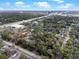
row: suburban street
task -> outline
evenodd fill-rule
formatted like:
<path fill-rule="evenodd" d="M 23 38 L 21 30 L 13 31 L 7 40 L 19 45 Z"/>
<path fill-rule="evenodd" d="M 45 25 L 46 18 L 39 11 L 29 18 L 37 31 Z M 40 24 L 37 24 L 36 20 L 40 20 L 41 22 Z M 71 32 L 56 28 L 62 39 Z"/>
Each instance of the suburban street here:
<path fill-rule="evenodd" d="M 15 48 L 16 49 L 21 52 L 20 54 L 19 52 L 19 55 L 15 58 L 13 59 L 15 59 L 19 58 L 21 54 L 22 52 L 24 55 L 32 57 L 34 59 L 41 59 L 41 57 L 29 51 L 18 46 L 10 42 L 6 41 L 3 40 L 3 44 L 4 43 L 7 45 L 13 45 Z M 5 26 L 18 25 L 19 25 L 24 22 L 30 22 L 36 20 L 41 20 L 41 18 L 47 17 L 53 15 L 51 14 L 45 16 L 34 18 L 30 19 L 21 21 L 16 22 L 7 24 L 1 25 L 0 26 L 2 28 Z M 8 58 L 11 59 L 12 59 L 12 57 Z"/>
<path fill-rule="evenodd" d="M 10 45 L 14 45 L 14 47 L 24 54 L 29 56 L 33 58 L 34 59 L 41 59 L 41 57 L 29 51 L 18 46 L 10 42 L 4 41 L 3 41 L 5 44 Z M 16 22 L 7 24 L 1 25 L 0 26 L 1 27 L 3 28 L 5 26 L 15 25 L 15 24 L 19 25 L 24 22 L 30 22 L 36 20 L 41 20 L 41 18 L 44 18 L 55 14 L 50 14 L 45 16 L 39 17 L 38 17 L 26 20 Z M 66 45 L 66 44 L 70 37 L 69 36 L 69 32 L 71 31 L 71 27 L 69 27 L 67 32 L 67 36 L 65 38 L 63 42 L 62 47 L 63 49 Z M 10 57 L 9 59 L 11 59 Z M 62 16 L 62 15 L 61 14 L 61 16 Z M 18 55 L 18 57 L 19 57 L 19 56 Z M 15 57 L 15 59 L 16 59 L 16 58 Z"/>
<path fill-rule="evenodd" d="M 79 4 L 79 0 L 0 0 L 0 59 L 79 59 Z"/>
<path fill-rule="evenodd" d="M 66 35 L 67 35 L 64 40 L 62 46 L 63 49 L 65 47 L 67 42 L 70 38 L 69 33 L 71 31 L 71 27 L 69 27 Z"/>
<path fill-rule="evenodd" d="M 15 48 L 16 49 L 21 52 L 27 56 L 29 56 L 35 59 L 41 59 L 41 57 L 29 51 L 18 46 L 12 43 L 7 41 L 3 41 L 3 43 L 5 43 L 7 45 L 13 45 Z"/>

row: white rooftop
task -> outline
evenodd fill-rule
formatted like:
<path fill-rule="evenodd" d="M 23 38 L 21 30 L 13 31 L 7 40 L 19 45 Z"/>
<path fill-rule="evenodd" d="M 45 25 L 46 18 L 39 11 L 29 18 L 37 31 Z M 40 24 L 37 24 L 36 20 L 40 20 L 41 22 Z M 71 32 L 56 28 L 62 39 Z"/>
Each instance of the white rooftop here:
<path fill-rule="evenodd" d="M 20 28 L 24 28 L 24 25 L 14 24 L 15 25 L 10 25 L 11 27 Z"/>

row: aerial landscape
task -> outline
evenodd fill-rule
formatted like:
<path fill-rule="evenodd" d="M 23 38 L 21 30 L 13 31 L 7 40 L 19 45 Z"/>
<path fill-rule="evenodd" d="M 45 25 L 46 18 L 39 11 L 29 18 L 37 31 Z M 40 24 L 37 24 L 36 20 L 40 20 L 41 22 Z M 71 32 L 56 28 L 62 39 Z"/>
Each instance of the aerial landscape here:
<path fill-rule="evenodd" d="M 72 1 L 66 0 L 44 0 L 46 1 L 40 0 L 16 0 L 3 0 L 1 1 L 0 2 L 0 59 L 79 59 L 79 6 L 79 1 L 71 0 Z"/>

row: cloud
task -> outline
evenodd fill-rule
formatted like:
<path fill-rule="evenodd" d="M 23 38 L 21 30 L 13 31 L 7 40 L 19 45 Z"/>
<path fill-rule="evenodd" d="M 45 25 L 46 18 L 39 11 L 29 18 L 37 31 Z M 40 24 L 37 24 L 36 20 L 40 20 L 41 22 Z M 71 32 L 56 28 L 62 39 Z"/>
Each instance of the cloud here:
<path fill-rule="evenodd" d="M 35 2 L 34 5 L 45 8 L 50 8 L 51 6 L 47 3 L 49 2 Z"/>
<path fill-rule="evenodd" d="M 52 0 L 59 3 L 64 3 L 64 0 Z"/>
<path fill-rule="evenodd" d="M 62 5 L 60 8 L 64 10 L 71 9 L 72 9 L 74 5 L 72 4 L 67 3 L 67 4 Z"/>
<path fill-rule="evenodd" d="M 11 4 L 8 2 L 6 2 L 5 5 L 9 6 Z"/>
<path fill-rule="evenodd" d="M 23 8 L 27 7 L 30 7 L 30 5 L 28 5 L 25 3 L 21 1 L 19 1 L 15 3 L 15 6 L 18 7 L 25 7 Z"/>
<path fill-rule="evenodd" d="M 20 1 L 19 1 L 14 4 L 18 7 L 23 6 L 26 4 L 24 2 Z"/>

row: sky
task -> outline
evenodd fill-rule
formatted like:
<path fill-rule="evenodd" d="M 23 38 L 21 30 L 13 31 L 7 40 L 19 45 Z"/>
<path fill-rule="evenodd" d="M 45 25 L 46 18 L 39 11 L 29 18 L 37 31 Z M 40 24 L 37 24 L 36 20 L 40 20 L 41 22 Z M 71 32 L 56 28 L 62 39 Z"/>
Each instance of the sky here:
<path fill-rule="evenodd" d="M 33 10 L 31 11 L 36 10 L 46 10 L 44 11 L 49 10 L 51 10 L 49 11 L 54 10 L 79 10 L 79 0 L 0 0 L 0 10 Z"/>

